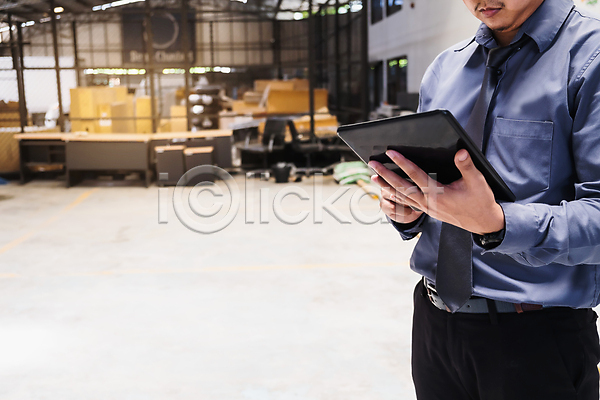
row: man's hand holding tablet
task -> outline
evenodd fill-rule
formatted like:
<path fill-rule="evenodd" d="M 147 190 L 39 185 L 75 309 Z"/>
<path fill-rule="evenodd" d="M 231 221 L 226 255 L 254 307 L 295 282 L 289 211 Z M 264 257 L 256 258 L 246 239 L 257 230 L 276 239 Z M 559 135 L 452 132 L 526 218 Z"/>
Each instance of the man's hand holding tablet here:
<path fill-rule="evenodd" d="M 514 201 L 516 197 L 448 110 L 436 110 L 428 112 L 342 126 L 338 130 L 338 136 L 366 163 L 378 174 L 372 180 L 382 188 L 381 208 L 387 216 L 398 223 L 409 224 L 416 221 L 424 213 L 434 218 L 477 234 L 496 232 L 504 228 L 504 213 L 497 201 Z"/>
<path fill-rule="evenodd" d="M 482 174 L 474 165 L 467 151 L 463 149 L 457 152 L 454 161 L 463 178 L 446 185 L 437 182 L 416 165 L 394 150 L 389 150 L 385 153 L 397 166 L 401 168 L 414 183 L 410 182 L 376 161 L 370 161 L 368 165 L 378 173 L 372 177 L 373 182 L 382 187 L 381 209 L 389 217 L 396 222 L 406 224 L 416 221 L 424 212 L 434 218 L 451 224 L 480 235 L 498 231 L 504 228 L 504 214 L 502 208 L 496 201 L 493 193 Z"/>

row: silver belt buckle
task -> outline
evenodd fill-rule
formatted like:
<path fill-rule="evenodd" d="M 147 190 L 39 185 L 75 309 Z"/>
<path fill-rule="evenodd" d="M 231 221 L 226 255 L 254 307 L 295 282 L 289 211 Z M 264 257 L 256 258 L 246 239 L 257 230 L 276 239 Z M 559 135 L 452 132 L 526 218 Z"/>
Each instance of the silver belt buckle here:
<path fill-rule="evenodd" d="M 437 292 L 435 288 L 431 282 L 428 281 L 430 280 L 425 279 L 424 278 L 428 296 L 430 300 L 433 304 L 436 304 L 437 302 L 435 298 L 433 296 L 434 294 L 437 295 Z"/>
<path fill-rule="evenodd" d="M 445 310 L 450 313 L 450 310 L 440 297 L 432 282 L 430 282 L 427 278 L 423 277 L 428 297 L 431 303 L 435 305 L 438 309 Z"/>

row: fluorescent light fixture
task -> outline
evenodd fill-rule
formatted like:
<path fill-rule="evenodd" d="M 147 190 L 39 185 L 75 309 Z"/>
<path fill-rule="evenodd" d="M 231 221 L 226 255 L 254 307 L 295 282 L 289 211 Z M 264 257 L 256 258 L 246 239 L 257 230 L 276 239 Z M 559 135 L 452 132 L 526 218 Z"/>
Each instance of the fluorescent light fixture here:
<path fill-rule="evenodd" d="M 294 13 L 290 11 L 281 11 L 277 13 L 277 20 L 293 20 L 294 18 Z"/>
<path fill-rule="evenodd" d="M 194 67 L 190 68 L 190 73 L 193 74 L 203 74 L 209 72 L 218 72 L 227 74 L 229 73 L 236 72 L 236 70 L 230 67 L 226 67 L 216 66 L 212 68 L 210 67 Z"/>
<path fill-rule="evenodd" d="M 185 74 L 185 69 L 177 68 L 166 68 L 168 69 L 163 69 L 162 72 L 165 75 L 180 75 Z"/>
<path fill-rule="evenodd" d="M 58 6 L 54 8 L 54 13 L 57 14 L 64 12 L 64 8 L 60 6 Z"/>
<path fill-rule="evenodd" d="M 146 69 L 136 69 L 114 68 L 98 68 L 94 69 L 91 68 L 83 70 L 85 75 L 96 75 L 100 74 L 113 75 L 143 75 L 146 73 Z"/>
<path fill-rule="evenodd" d="M 108 9 L 111 8 L 122 6 L 134 3 L 146 1 L 144 0 L 117 0 L 119 1 L 114 1 L 110 3 L 107 3 L 100 5 L 92 7 L 92 11 L 103 11 Z"/>
<path fill-rule="evenodd" d="M 357 12 L 361 11 L 363 7 L 362 2 L 363 1 L 350 1 L 349 6 L 350 4 L 350 12 Z"/>
<path fill-rule="evenodd" d="M 193 67 L 191 68 L 190 69 L 190 73 L 195 74 L 203 74 L 207 72 L 210 72 L 210 68 L 200 67 Z"/>
<path fill-rule="evenodd" d="M 246 4 L 247 2 L 247 0 L 229 0 L 233 2 L 238 2 Z"/>
<path fill-rule="evenodd" d="M 21 24 L 22 27 L 27 27 L 32 26 L 36 23 L 33 21 L 28 21 Z"/>

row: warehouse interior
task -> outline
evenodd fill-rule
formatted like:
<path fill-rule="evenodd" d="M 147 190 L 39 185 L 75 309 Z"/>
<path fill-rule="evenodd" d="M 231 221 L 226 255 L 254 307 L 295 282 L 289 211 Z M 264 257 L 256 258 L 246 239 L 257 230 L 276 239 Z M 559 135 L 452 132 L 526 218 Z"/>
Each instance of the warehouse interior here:
<path fill-rule="evenodd" d="M 419 84 L 428 65 L 442 50 L 474 34 L 479 24 L 460 2 L 383 0 L 13 0 L 0 2 L 0 294 L 0 399 L 255 399 L 415 399 L 410 372 L 410 337 L 413 287 L 420 277 L 407 267 L 414 242 L 403 242 L 379 209 L 378 190 L 369 182 L 370 171 L 336 134 L 338 126 L 417 112 Z"/>

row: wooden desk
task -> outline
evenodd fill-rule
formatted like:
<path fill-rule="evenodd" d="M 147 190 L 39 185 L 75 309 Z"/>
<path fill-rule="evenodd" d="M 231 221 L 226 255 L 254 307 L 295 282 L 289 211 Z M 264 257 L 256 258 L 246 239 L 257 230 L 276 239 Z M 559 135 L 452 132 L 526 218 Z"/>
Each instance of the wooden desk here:
<path fill-rule="evenodd" d="M 152 140 L 176 139 L 181 138 L 189 139 L 198 138 L 232 137 L 232 130 L 223 130 L 219 129 L 217 130 L 201 130 L 193 132 L 188 131 L 182 132 L 178 132 L 158 133 L 151 135 Z"/>
<path fill-rule="evenodd" d="M 19 141 L 20 164 L 19 167 L 21 184 L 28 182 L 31 178 L 33 174 L 32 169 L 47 170 L 60 170 L 64 169 L 66 161 L 66 154 L 65 143 L 63 139 L 64 134 L 58 133 L 27 133 L 23 134 L 17 134 L 13 137 Z"/>
<path fill-rule="evenodd" d="M 24 133 L 22 134 L 14 134 L 14 138 L 18 140 L 63 140 L 63 136 L 67 136 L 70 134 L 58 133 Z"/>
<path fill-rule="evenodd" d="M 204 130 L 195 132 L 164 133 L 154 134 L 92 134 L 70 133 L 30 133 L 14 135 L 19 141 L 21 157 L 21 182 L 25 183 L 30 175 L 30 167 L 40 165 L 54 166 L 66 169 L 67 178 L 66 187 L 72 186 L 76 173 L 83 171 L 115 171 L 122 170 L 143 172 L 146 186 L 150 185 L 152 166 L 155 161 L 153 154 L 155 147 L 173 144 L 183 144 L 189 147 L 215 147 L 214 163 L 223 168 L 232 167 L 232 130 Z"/>
<path fill-rule="evenodd" d="M 151 134 L 125 134 L 127 133 L 119 134 L 80 134 L 74 133 L 76 134 L 63 134 L 63 140 L 67 141 L 88 142 L 139 142 L 146 143 L 150 141 L 152 136 Z"/>
<path fill-rule="evenodd" d="M 149 187 L 152 175 L 149 154 L 149 143 L 152 135 L 144 134 L 91 134 L 85 135 L 69 134 L 62 139 L 66 142 L 66 153 L 67 187 L 72 186 L 75 176 L 74 172 L 85 171 L 116 171 L 123 170 L 139 172 L 143 173 L 146 187 Z"/>

